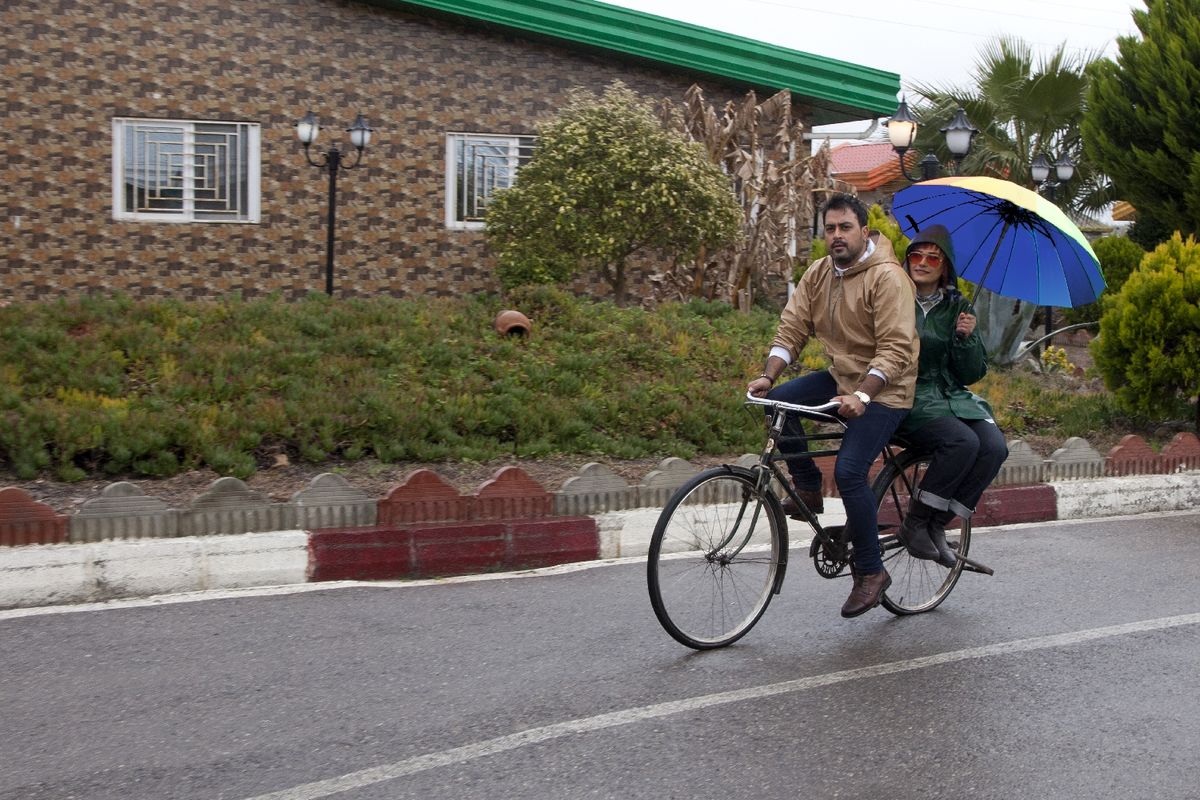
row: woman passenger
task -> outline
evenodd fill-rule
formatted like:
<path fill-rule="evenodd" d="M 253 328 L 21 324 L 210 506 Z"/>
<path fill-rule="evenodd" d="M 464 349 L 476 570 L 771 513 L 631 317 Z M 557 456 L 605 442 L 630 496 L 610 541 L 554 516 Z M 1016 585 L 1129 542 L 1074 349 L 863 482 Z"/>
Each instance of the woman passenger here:
<path fill-rule="evenodd" d="M 957 560 L 946 539 L 945 526 L 956 516 L 969 519 L 986 487 L 993 481 L 1009 452 L 988 403 L 965 387 L 981 379 L 987 372 L 986 354 L 972 305 L 957 289 L 953 247 L 946 227 L 934 224 L 918 234 L 906 249 L 905 266 L 916 287 L 916 325 L 921 344 L 914 407 L 897 432 L 915 448 L 932 456 L 932 461 L 912 500 L 908 514 L 897 533 L 911 555 L 952 567 Z"/>

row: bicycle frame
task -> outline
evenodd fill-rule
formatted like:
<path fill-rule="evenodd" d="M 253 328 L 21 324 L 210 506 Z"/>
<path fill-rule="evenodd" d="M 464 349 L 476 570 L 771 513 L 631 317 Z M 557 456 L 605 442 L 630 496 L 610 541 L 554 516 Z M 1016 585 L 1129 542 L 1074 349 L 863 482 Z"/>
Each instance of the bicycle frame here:
<path fill-rule="evenodd" d="M 752 469 L 758 476 L 757 488 L 765 493 L 772 478 L 776 480 L 801 511 L 804 517 L 819 538 L 832 542 L 832 538 L 820 522 L 794 490 L 792 484 L 778 464 L 785 457 L 777 451 L 779 442 L 784 440 L 783 427 L 789 415 L 794 414 L 814 421 L 833 423 L 840 426 L 842 430 L 834 432 L 806 434 L 802 437 L 790 437 L 807 442 L 818 441 L 840 442 L 846 430 L 846 422 L 829 412 L 838 407 L 838 403 L 830 402 L 817 406 L 806 406 L 769 400 L 746 394 L 746 405 L 758 405 L 772 409 L 767 440 L 758 462 Z M 807 450 L 808 457 L 837 456 L 838 448 Z"/>

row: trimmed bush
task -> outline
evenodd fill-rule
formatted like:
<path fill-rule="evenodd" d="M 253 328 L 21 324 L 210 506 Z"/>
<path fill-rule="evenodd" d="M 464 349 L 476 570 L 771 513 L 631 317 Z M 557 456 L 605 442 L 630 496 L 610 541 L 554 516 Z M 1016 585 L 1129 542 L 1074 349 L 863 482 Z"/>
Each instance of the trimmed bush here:
<path fill-rule="evenodd" d="M 1117 294 L 1104 298 L 1099 337 L 1091 345 L 1096 365 L 1108 386 L 1124 408 L 1148 415 L 1172 415 L 1182 401 L 1194 400 L 1200 390 L 1200 246 L 1190 235 L 1185 242 L 1178 233 L 1143 259 L 1138 269 L 1131 274 Z M 1200 430 L 1200 403 L 1196 404 L 1196 425 Z"/>

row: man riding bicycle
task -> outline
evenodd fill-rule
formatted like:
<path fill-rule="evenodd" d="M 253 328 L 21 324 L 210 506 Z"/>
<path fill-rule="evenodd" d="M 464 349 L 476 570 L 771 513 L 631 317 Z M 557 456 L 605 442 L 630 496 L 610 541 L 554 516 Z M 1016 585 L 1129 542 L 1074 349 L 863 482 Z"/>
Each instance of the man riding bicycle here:
<path fill-rule="evenodd" d="M 802 405 L 817 405 L 832 399 L 840 403 L 838 413 L 848 424 L 835 465 L 835 480 L 844 504 L 853 544 L 853 588 L 841 611 L 843 617 L 856 617 L 878 604 L 891 579 L 883 565 L 878 540 L 877 503 L 868 481 L 869 470 L 913 404 L 919 346 L 915 325 L 915 296 L 912 282 L 899 263 L 887 239 L 869 230 L 867 209 L 854 195 L 833 194 L 822 209 L 827 256 L 810 265 L 786 304 L 763 372 L 747 385 L 751 395 Z M 785 456 L 796 491 L 814 513 L 822 512 L 821 473 L 807 452 L 800 419 L 792 417 L 785 428 L 778 449 Z M 828 370 L 806 374 L 772 389 L 776 379 L 800 354 L 811 335 L 823 344 L 832 365 Z M 792 515 L 800 511 L 788 499 L 783 509 Z"/>

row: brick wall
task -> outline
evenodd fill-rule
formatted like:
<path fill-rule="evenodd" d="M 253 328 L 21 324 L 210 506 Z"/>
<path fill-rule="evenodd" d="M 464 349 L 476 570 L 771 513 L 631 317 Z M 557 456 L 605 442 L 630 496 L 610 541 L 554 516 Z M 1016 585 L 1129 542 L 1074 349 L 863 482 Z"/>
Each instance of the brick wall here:
<path fill-rule="evenodd" d="M 289 298 L 324 289 L 327 176 L 305 163 L 294 133 L 294 122 L 309 108 L 322 119 L 325 146 L 361 111 L 377 131 L 362 166 L 339 180 L 335 287 L 343 294 L 445 295 L 497 289 L 481 232 L 447 230 L 444 224 L 445 132 L 534 133 L 534 122 L 553 113 L 573 85 L 599 90 L 618 77 L 643 94 L 679 100 L 694 78 L 546 42 L 526 40 L 482 27 L 337 0 L 123 0 L 99 4 L 77 0 L 6 0 L 0 30 L 0 78 L 6 87 L 2 119 L 8 151 L 0 164 L 0 301 L 118 290 L 136 296 L 215 297 L 239 290 L 246 297 L 277 291 Z M 256 122 L 262 126 L 262 216 L 259 224 L 113 222 L 112 216 L 112 119 L 119 116 Z M 715 104 L 744 94 L 747 88 L 700 82 Z"/>

